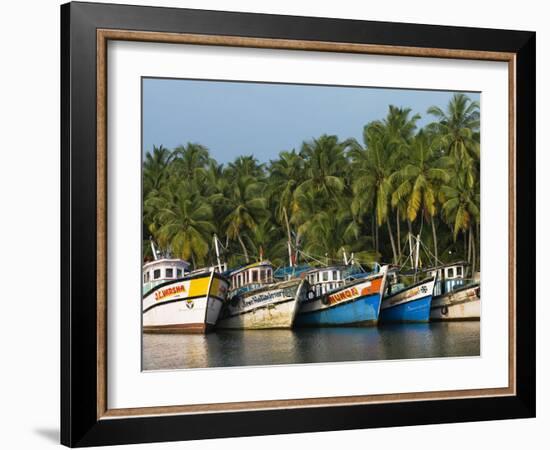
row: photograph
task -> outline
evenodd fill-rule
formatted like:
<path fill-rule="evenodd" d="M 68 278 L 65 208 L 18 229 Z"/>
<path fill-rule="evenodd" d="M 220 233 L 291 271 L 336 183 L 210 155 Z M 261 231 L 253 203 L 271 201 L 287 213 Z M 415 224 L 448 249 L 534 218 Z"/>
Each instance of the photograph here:
<path fill-rule="evenodd" d="M 480 356 L 480 92 L 421 90 L 367 86 L 320 85 L 248 81 L 141 77 L 142 206 L 142 262 L 142 371 L 228 367 Z"/>

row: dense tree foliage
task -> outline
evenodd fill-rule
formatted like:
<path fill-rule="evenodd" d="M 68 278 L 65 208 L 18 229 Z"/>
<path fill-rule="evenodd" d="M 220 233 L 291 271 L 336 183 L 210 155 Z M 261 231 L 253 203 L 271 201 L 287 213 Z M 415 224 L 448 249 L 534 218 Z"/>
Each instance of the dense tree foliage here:
<path fill-rule="evenodd" d="M 266 257 L 279 266 L 287 265 L 289 246 L 296 263 L 327 264 L 354 255 L 354 260 L 366 265 L 375 261 L 402 264 L 410 262 L 411 236 L 421 236 L 423 265 L 463 259 L 471 263 L 474 271 L 479 268 L 479 231 L 480 211 L 479 156 L 480 152 L 479 105 L 464 94 L 454 94 L 445 111 L 433 106 L 426 111 L 434 121 L 422 129 L 418 129 L 419 114 L 413 116 L 410 109 L 390 106 L 386 118 L 364 125 L 362 142 L 326 135 L 304 142 L 299 150 L 282 150 L 277 158 L 263 165 L 253 156 L 241 156 L 225 166 L 216 162 L 204 146 L 192 143 L 169 150 L 161 146 L 146 154 L 143 165 L 143 184 L 144 260 L 151 259 L 150 238 L 163 251 L 192 262 L 197 268 L 214 262 L 213 235 L 218 235 L 224 250 L 224 259 L 232 266 Z"/>

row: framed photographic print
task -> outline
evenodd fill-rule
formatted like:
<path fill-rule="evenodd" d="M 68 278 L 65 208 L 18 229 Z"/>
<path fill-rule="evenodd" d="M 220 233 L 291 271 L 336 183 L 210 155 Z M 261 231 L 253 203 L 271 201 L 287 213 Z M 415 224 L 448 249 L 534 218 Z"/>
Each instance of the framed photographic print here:
<path fill-rule="evenodd" d="M 529 32 L 71 2 L 61 7 L 62 100 L 62 194 L 61 441 L 69 447 L 530 417 L 535 415 L 535 33 Z"/>

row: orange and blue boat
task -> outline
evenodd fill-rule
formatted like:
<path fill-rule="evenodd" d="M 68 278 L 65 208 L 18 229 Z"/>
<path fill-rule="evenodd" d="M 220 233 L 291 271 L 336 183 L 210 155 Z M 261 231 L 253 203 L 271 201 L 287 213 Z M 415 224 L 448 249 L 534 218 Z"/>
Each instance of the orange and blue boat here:
<path fill-rule="evenodd" d="M 378 321 L 381 302 L 385 286 L 387 267 L 383 267 L 376 273 L 357 272 L 350 273 L 350 266 L 340 266 L 311 269 L 303 275 L 311 287 L 305 300 L 302 300 L 294 325 L 298 327 L 319 326 L 353 326 L 376 325 Z"/>

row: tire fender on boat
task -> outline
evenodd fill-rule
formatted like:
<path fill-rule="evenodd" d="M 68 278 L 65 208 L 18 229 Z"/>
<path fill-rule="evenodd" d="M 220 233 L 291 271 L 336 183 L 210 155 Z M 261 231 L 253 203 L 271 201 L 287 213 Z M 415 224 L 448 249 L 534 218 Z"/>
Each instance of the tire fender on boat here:
<path fill-rule="evenodd" d="M 449 309 L 448 311 L 448 307 L 447 305 L 443 305 L 441 308 L 441 314 L 445 316 L 448 315 Z"/>

